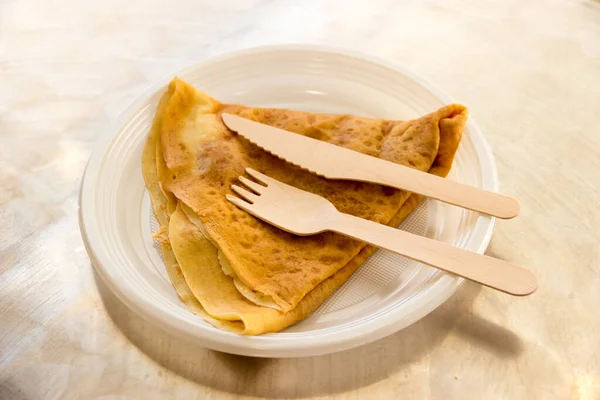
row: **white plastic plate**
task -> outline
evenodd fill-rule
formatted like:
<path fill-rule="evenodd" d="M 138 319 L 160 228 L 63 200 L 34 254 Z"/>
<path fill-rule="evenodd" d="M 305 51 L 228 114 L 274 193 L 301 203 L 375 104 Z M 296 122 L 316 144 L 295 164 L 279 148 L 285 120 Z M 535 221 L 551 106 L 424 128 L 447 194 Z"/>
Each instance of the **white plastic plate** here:
<path fill-rule="evenodd" d="M 159 252 L 151 237 L 154 221 L 141 172 L 141 155 L 159 98 L 171 76 L 156 85 L 124 112 L 116 124 L 102 137 L 87 166 L 80 193 L 80 223 L 82 234 L 95 269 L 111 290 L 130 308 L 168 332 L 196 341 L 206 347 L 235 354 L 269 357 L 296 357 L 317 355 L 344 350 L 376 340 L 406 327 L 435 309 L 456 291 L 463 280 L 380 249 L 344 286 L 335 293 L 310 317 L 282 332 L 254 337 L 245 337 L 218 330 L 187 310 L 177 296 L 168 278 Z M 426 114 L 453 101 L 438 89 L 402 68 L 336 49 L 310 46 L 279 46 L 256 48 L 221 56 L 179 72 L 178 76 L 223 102 L 321 112 L 344 113 L 393 119 L 410 119 Z M 402 224 L 401 228 L 481 253 L 486 249 L 492 234 L 495 219 L 435 201 L 426 201 Z M 497 176 L 493 157 L 482 134 L 470 119 L 449 178 L 487 189 L 497 191 Z"/>

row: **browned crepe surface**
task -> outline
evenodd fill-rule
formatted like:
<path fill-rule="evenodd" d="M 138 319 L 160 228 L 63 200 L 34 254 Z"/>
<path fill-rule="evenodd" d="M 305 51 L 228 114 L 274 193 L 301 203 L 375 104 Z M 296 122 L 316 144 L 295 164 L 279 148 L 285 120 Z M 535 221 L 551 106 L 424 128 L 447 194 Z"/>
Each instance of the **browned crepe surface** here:
<path fill-rule="evenodd" d="M 203 234 L 228 260 L 235 275 L 243 284 L 260 294 L 269 297 L 284 311 L 293 310 L 304 297 L 351 262 L 365 247 L 364 243 L 331 232 L 307 237 L 299 237 L 281 231 L 253 217 L 226 201 L 225 194 L 231 193 L 230 187 L 248 166 L 274 178 L 325 197 L 341 211 L 388 225 L 401 211 L 410 193 L 367 183 L 326 180 L 275 158 L 227 129 L 218 115 L 225 111 L 411 167 L 444 176 L 448 173 L 467 117 L 466 109 L 459 105 L 450 105 L 419 119 L 407 122 L 391 121 L 342 115 L 315 114 L 277 109 L 252 109 L 240 106 L 222 105 L 184 82 L 174 79 L 165 95 L 161 115 L 157 117 L 157 171 L 163 194 L 169 202 L 168 214 L 173 212 L 177 201 L 185 203 L 199 219 Z"/>

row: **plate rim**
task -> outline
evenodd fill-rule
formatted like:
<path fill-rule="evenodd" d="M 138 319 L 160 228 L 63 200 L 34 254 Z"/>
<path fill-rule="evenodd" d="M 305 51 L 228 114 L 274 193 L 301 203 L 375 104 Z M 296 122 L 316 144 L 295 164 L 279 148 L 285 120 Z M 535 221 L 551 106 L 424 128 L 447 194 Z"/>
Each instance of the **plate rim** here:
<path fill-rule="evenodd" d="M 287 339 L 280 344 L 276 341 L 270 341 L 268 335 L 247 337 L 225 332 L 228 335 L 214 335 L 208 331 L 203 331 L 172 315 L 153 307 L 133 291 L 128 291 L 126 285 L 112 278 L 102 265 L 108 261 L 105 254 L 99 253 L 93 248 L 101 243 L 91 212 L 95 207 L 94 193 L 101 160 L 113 137 L 119 128 L 137 108 L 164 86 L 175 76 L 185 75 L 189 71 L 198 70 L 209 64 L 221 62 L 236 57 L 284 51 L 302 51 L 335 54 L 382 66 L 406 76 L 428 90 L 445 103 L 453 103 L 454 99 L 444 91 L 419 75 L 397 64 L 355 51 L 331 46 L 298 44 L 257 46 L 223 53 L 204 59 L 154 82 L 109 124 L 97 142 L 86 165 L 81 182 L 78 201 L 79 226 L 84 244 L 94 269 L 109 289 L 128 307 L 144 319 L 179 337 L 193 340 L 208 348 L 234 354 L 264 357 L 300 357 L 321 355 L 345 350 L 375 341 L 407 327 L 427 315 L 449 299 L 466 280 L 445 274 L 432 287 L 442 291 L 442 296 L 432 296 L 408 317 L 388 322 L 390 318 L 381 318 L 370 322 L 370 329 L 357 332 L 339 332 L 326 339 L 321 336 L 317 342 L 311 335 L 306 343 L 297 337 L 293 339 L 297 344 L 291 346 Z M 498 192 L 499 186 L 496 162 L 487 140 L 473 119 L 469 118 L 468 125 L 472 142 L 481 167 L 488 169 L 482 175 L 482 187 Z M 485 235 L 476 251 L 482 254 L 489 245 L 496 222 L 494 217 L 478 215 L 476 225 L 486 224 Z"/>

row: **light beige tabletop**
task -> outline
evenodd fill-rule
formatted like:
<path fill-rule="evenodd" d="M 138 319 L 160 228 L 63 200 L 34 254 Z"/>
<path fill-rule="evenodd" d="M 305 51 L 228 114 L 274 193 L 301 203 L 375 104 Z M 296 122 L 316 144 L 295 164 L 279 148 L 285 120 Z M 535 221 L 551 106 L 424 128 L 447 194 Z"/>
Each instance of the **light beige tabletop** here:
<path fill-rule="evenodd" d="M 600 3 L 592 0 L 552 1 L 413 1 L 157 0 L 144 1 L 0 0 L 0 399 L 217 399 L 252 398 L 390 399 L 600 399 Z M 447 303 L 411 327 L 369 345 L 336 354 L 302 359 L 254 359 L 212 352 L 164 334 L 129 311 L 96 282 L 78 230 L 77 193 L 82 172 L 95 143 L 110 122 L 152 82 L 206 57 L 247 46 L 289 42 L 318 43 L 345 47 L 378 56 L 418 72 L 467 105 L 494 150 L 503 191 L 520 199 L 523 211 L 518 219 L 499 222 L 488 253 L 533 268 L 539 276 L 539 291 L 527 298 L 513 298 L 473 284 L 464 285 Z"/>

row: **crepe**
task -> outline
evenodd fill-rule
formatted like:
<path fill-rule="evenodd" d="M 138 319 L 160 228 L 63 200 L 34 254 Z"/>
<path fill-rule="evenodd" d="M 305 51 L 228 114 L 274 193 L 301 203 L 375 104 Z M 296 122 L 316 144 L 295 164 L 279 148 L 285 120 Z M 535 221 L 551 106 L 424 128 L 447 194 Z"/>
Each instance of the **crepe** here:
<path fill-rule="evenodd" d="M 417 205 L 421 197 L 405 192 L 367 183 L 326 180 L 273 157 L 227 129 L 220 119 L 221 112 L 228 112 L 445 177 L 450 169 L 467 116 L 465 106 L 450 105 L 417 120 L 402 122 L 341 115 L 315 114 L 287 110 L 251 108 L 222 104 L 176 78 L 161 99 L 143 157 L 143 172 L 161 228 L 157 234 L 162 246 L 169 275 L 180 297 L 190 309 L 220 328 L 244 334 L 257 334 L 280 330 L 308 316 L 365 261 L 375 249 L 360 242 L 331 232 L 305 237 L 299 237 L 283 232 L 245 213 L 226 201 L 225 196 L 246 167 L 251 167 L 284 182 L 326 197 L 341 211 L 381 223 L 398 225 Z"/>

